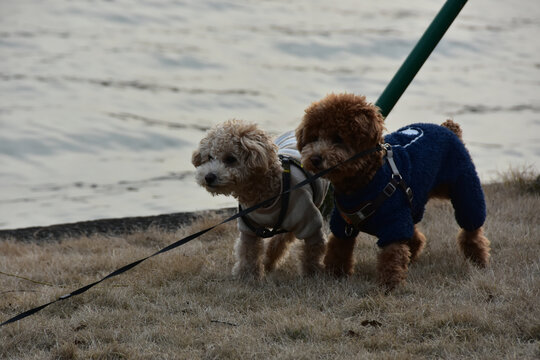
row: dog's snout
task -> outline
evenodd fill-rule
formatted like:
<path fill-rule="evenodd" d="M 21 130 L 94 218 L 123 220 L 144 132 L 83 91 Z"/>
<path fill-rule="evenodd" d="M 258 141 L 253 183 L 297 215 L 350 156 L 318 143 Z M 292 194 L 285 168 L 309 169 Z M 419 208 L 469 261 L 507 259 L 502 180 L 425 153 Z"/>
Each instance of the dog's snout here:
<path fill-rule="evenodd" d="M 322 157 L 318 155 L 314 155 L 310 157 L 310 161 L 314 167 L 319 167 L 322 163 Z"/>
<path fill-rule="evenodd" d="M 207 185 L 211 185 L 217 180 L 217 176 L 213 173 L 209 173 L 205 175 L 205 180 Z"/>

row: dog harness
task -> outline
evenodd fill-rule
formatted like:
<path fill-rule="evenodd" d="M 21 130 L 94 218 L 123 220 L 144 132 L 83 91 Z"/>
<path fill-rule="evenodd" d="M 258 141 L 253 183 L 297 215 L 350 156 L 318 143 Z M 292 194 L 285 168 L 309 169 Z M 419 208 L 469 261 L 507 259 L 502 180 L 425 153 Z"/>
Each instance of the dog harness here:
<path fill-rule="evenodd" d="M 288 191 L 295 185 L 310 178 L 311 174 L 303 168 L 300 161 L 301 155 L 297 148 L 295 133 L 292 129 L 280 135 L 274 141 L 278 149 L 277 153 L 282 164 L 281 198 L 250 214 L 239 219 L 238 225 L 240 230 L 249 232 L 256 236 L 265 238 L 285 232 L 293 232 L 297 238 L 301 239 L 312 236 L 314 232 L 319 231 L 322 224 L 322 219 L 318 207 L 322 205 L 330 182 L 320 178 L 311 182 L 309 188 L 305 187 L 292 192 Z M 242 208 L 241 203 L 238 208 Z"/>
<path fill-rule="evenodd" d="M 259 237 L 264 238 L 268 238 L 281 233 L 289 232 L 290 230 L 280 229 L 288 209 L 290 194 L 289 190 L 291 186 L 291 172 L 290 168 L 291 164 L 295 166 L 301 171 L 307 179 L 309 176 L 298 160 L 286 155 L 278 155 L 283 169 L 282 176 L 282 191 L 280 211 L 277 222 L 271 229 L 264 227 L 257 227 L 248 219 L 247 215 L 241 217 L 247 227 Z M 314 200 L 317 196 L 316 187 L 312 181 L 310 184 Z M 241 206 L 239 203 L 239 212 L 243 211 Z"/>
<path fill-rule="evenodd" d="M 391 179 L 375 199 L 363 203 L 354 211 L 350 212 L 343 210 L 336 198 L 335 204 L 342 218 L 346 221 L 345 233 L 349 238 L 358 226 L 377 211 L 382 206 L 384 202 L 392 196 L 399 186 L 405 193 L 410 206 L 412 205 L 413 195 L 411 188 L 407 186 L 396 165 L 393 156 L 392 145 L 385 143 L 380 146 L 386 151 L 385 157 L 391 169 L 392 173 Z"/>

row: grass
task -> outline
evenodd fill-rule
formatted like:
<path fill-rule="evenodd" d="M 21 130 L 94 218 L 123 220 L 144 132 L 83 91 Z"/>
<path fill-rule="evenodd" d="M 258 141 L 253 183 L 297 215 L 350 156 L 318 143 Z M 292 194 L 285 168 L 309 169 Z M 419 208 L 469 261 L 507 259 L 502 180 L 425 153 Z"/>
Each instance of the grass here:
<path fill-rule="evenodd" d="M 322 274 L 308 279 L 298 276 L 295 250 L 276 271 L 260 282 L 242 282 L 229 275 L 234 261 L 232 249 L 236 233 L 235 225 L 225 225 L 173 251 L 153 258 L 124 274 L 100 284 L 82 295 L 52 305 L 33 316 L 0 328 L 0 358 L 27 359 L 374 359 L 536 359 L 540 357 L 540 195 L 525 191 L 514 179 L 485 186 L 489 214 L 485 230 L 492 243 L 492 263 L 487 269 L 477 269 L 462 258 L 454 241 L 458 230 L 449 203 L 436 201 L 430 203 L 421 227 L 428 239 L 427 247 L 417 263 L 411 266 L 407 284 L 386 296 L 375 284 L 375 262 L 377 249 L 373 238 L 362 236 L 356 250 L 356 274 L 340 281 Z M 37 243 L 8 240 L 0 241 L 0 321 L 4 320 L 96 280 L 125 264 L 147 255 L 183 236 L 216 223 L 216 218 L 203 220 L 172 233 L 152 231 L 117 237 L 92 236 Z"/>
<path fill-rule="evenodd" d="M 510 167 L 508 171 L 500 174 L 503 183 L 509 186 L 513 186 L 523 192 L 526 192 L 540 194 L 540 176 L 532 165 L 527 166 L 515 167 Z"/>

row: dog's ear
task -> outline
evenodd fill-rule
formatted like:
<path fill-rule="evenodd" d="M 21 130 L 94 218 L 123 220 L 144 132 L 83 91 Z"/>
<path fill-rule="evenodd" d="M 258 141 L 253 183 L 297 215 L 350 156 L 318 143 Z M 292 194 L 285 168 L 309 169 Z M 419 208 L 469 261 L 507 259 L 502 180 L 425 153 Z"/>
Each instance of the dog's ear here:
<path fill-rule="evenodd" d="M 373 142 L 376 144 L 383 143 L 384 141 L 383 133 L 386 129 L 384 123 L 384 118 L 381 114 L 378 108 L 377 109 L 374 105 L 372 110 L 368 116 L 372 117 L 373 120 L 370 122 L 371 128 L 370 132 L 373 136 Z"/>
<path fill-rule="evenodd" d="M 350 125 L 349 130 L 350 128 L 349 134 L 355 139 L 357 143 L 366 145 L 373 146 L 383 141 L 383 133 L 385 129 L 384 120 L 377 107 L 369 103 L 361 102 L 355 110 L 354 120 Z"/>
<path fill-rule="evenodd" d="M 306 135 L 305 137 L 306 132 L 304 122 L 303 120 L 300 125 L 298 127 L 295 132 L 295 136 L 297 141 L 297 150 L 301 152 L 303 148 L 306 144 Z"/>
<path fill-rule="evenodd" d="M 245 151 L 247 156 L 245 157 L 246 166 L 252 169 L 263 168 L 269 167 L 272 157 L 276 152 L 276 147 L 268 137 L 260 134 L 251 133 L 240 138 L 240 144 Z"/>
<path fill-rule="evenodd" d="M 197 149 L 193 151 L 192 156 L 192 164 L 196 167 L 202 165 L 202 158 L 199 150 Z"/>

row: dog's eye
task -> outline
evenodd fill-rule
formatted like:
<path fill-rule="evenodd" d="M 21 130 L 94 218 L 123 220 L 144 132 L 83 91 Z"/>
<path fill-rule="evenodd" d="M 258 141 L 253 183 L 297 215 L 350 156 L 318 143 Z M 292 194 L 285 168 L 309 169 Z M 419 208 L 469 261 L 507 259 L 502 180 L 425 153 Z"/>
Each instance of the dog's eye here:
<path fill-rule="evenodd" d="M 208 161 L 212 161 L 214 158 L 210 155 L 208 155 Z"/>
<path fill-rule="evenodd" d="M 342 140 L 341 136 L 337 135 L 335 135 L 332 139 L 334 143 L 339 144 L 343 143 L 343 138 Z"/>
<path fill-rule="evenodd" d="M 233 156 L 231 155 L 229 155 L 225 157 L 223 161 L 224 161 L 224 163 L 228 165 L 232 165 L 232 164 L 236 163 L 237 159 Z"/>

